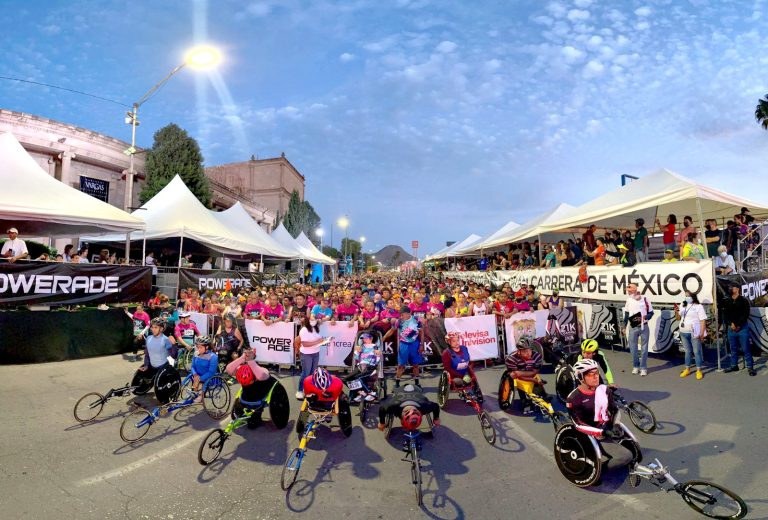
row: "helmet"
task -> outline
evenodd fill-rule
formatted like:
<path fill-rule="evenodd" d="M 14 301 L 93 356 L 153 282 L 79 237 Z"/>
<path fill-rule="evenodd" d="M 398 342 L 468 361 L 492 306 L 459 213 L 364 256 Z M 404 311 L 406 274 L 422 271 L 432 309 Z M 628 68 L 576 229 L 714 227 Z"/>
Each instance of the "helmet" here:
<path fill-rule="evenodd" d="M 255 381 L 255 377 L 253 372 L 251 368 L 248 364 L 244 363 L 239 366 L 236 372 L 235 376 L 239 384 L 244 387 L 251 385 Z"/>
<path fill-rule="evenodd" d="M 453 331 L 449 332 L 445 335 L 445 340 L 448 342 L 453 341 L 451 340 L 456 339 L 460 338 L 460 336 L 458 332 Z"/>
<path fill-rule="evenodd" d="M 202 336 L 198 336 L 195 340 L 195 344 L 202 344 L 207 346 L 211 346 L 212 341 L 211 337 L 207 335 L 200 335 Z"/>
<path fill-rule="evenodd" d="M 235 323 L 236 319 L 234 314 L 230 312 L 231 313 L 226 313 L 223 317 L 224 320 L 229 320 L 233 323 Z"/>
<path fill-rule="evenodd" d="M 422 420 L 422 414 L 420 410 L 415 406 L 406 406 L 403 410 L 401 417 L 401 424 L 404 429 L 409 430 L 414 430 L 418 429 L 421 424 Z"/>
<path fill-rule="evenodd" d="M 179 318 L 187 318 L 191 316 L 191 313 L 186 311 L 183 311 L 179 313 Z"/>
<path fill-rule="evenodd" d="M 598 350 L 598 343 L 596 340 L 592 339 L 586 339 L 581 343 L 581 348 L 582 352 L 594 352 Z"/>
<path fill-rule="evenodd" d="M 529 335 L 524 335 L 518 340 L 517 345 L 516 344 L 518 350 L 523 349 L 531 349 L 532 347 L 532 339 Z"/>
<path fill-rule="evenodd" d="M 573 365 L 573 369 L 576 377 L 578 381 L 582 381 L 585 374 L 591 371 L 600 368 L 597 362 L 591 359 L 584 359 L 577 362 Z"/>
<path fill-rule="evenodd" d="M 331 383 L 331 376 L 329 372 L 323 368 L 319 367 L 313 372 L 312 378 L 312 382 L 314 386 L 321 390 L 325 391 L 330 387 Z"/>
<path fill-rule="evenodd" d="M 156 325 L 162 327 L 166 326 L 165 325 L 165 321 L 163 319 L 159 318 L 155 318 L 151 320 L 150 325 L 152 326 Z"/>

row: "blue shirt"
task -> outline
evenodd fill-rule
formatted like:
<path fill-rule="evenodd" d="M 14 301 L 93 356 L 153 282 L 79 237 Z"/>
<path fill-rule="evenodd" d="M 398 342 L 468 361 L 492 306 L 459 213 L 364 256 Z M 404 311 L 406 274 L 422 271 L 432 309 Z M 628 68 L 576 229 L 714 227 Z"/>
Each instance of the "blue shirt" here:
<path fill-rule="evenodd" d="M 218 358 L 217 354 L 211 352 L 207 352 L 201 356 L 195 355 L 192 362 L 191 373 L 199 376 L 201 381 L 205 382 L 218 372 Z"/>
<path fill-rule="evenodd" d="M 172 345 L 168 337 L 163 334 L 158 336 L 150 335 L 146 340 L 146 359 L 144 364 L 147 365 L 151 364 L 152 368 L 159 368 L 168 362 L 167 357 L 172 348 Z"/>
<path fill-rule="evenodd" d="M 412 316 L 409 320 L 400 321 L 398 328 L 400 343 L 410 343 L 408 344 L 418 343 L 419 337 L 419 331 L 420 323 Z"/>
<path fill-rule="evenodd" d="M 327 308 L 323 310 L 320 305 L 321 304 L 315 304 L 312 309 L 311 314 L 317 316 L 323 315 L 326 316 L 331 317 L 333 313 L 333 311 L 331 307 L 327 307 Z"/>
<path fill-rule="evenodd" d="M 486 258 L 481 258 L 479 262 L 479 269 L 480 271 L 484 271 L 487 270 L 488 266 L 488 259 Z"/>

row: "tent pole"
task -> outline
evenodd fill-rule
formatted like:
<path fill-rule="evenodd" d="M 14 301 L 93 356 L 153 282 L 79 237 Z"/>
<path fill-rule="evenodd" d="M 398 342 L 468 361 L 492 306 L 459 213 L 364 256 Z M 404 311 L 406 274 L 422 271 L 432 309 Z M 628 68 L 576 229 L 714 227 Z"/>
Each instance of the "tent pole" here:
<path fill-rule="evenodd" d="M 146 231 L 144 231 L 143 234 L 142 258 L 142 265 L 146 265 Z"/>
<path fill-rule="evenodd" d="M 126 263 L 128 263 L 130 259 L 130 241 L 131 243 L 130 236 L 130 232 L 126 233 L 125 251 L 126 249 L 125 256 Z"/>
<path fill-rule="evenodd" d="M 697 197 L 696 202 L 697 211 L 699 220 L 700 228 L 700 240 L 704 246 L 704 250 L 705 258 L 709 258 L 708 248 L 706 244 L 706 237 L 704 233 L 705 228 L 704 223 L 702 211 L 700 198 Z"/>
<path fill-rule="evenodd" d="M 179 255 L 179 261 L 177 265 L 177 277 L 175 298 L 178 298 L 180 293 L 179 291 L 180 285 L 180 272 L 182 255 L 184 238 L 184 227 L 182 227 L 180 240 Z"/>
<path fill-rule="evenodd" d="M 537 237 L 539 242 L 538 253 L 538 267 L 540 267 L 542 262 L 542 253 L 543 245 L 541 237 L 541 234 L 538 234 Z"/>

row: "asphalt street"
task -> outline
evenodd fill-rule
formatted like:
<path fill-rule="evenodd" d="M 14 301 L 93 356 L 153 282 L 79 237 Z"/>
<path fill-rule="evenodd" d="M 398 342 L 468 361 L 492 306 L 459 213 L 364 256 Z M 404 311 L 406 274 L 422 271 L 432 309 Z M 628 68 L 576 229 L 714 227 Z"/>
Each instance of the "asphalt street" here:
<path fill-rule="evenodd" d="M 295 487 L 286 495 L 279 484 L 283 461 L 297 442 L 294 428 L 299 403 L 291 398 L 291 421 L 285 430 L 276 430 L 269 421 L 256 430 L 238 429 L 217 462 L 205 468 L 197 463 L 197 450 L 203 436 L 218 424 L 195 405 L 156 422 L 144 440 L 128 446 L 119 437 L 119 427 L 129 407 L 124 398 L 110 401 L 97 421 L 81 425 L 71 415 L 77 398 L 89 391 L 103 392 L 128 382 L 138 365 L 119 355 L 75 361 L 25 366 L 0 366 L 0 394 L 3 398 L 0 431 L 0 511 L 5 519 L 191 518 L 266 519 L 291 517 L 299 513 L 367 518 L 548 518 L 698 518 L 676 494 L 665 494 L 646 482 L 632 489 L 626 481 L 626 471 L 610 462 L 601 486 L 585 490 L 572 486 L 560 473 L 553 460 L 553 428 L 547 420 L 498 410 L 496 393 L 501 368 L 479 369 L 479 378 L 499 437 L 493 448 L 484 442 L 475 412 L 454 397 L 443 412 L 435 438 L 423 440 L 425 497 L 422 509 L 416 506 L 408 464 L 401 462 L 399 429 L 388 442 L 372 424 L 365 428 L 355 415 L 353 436 L 345 439 L 338 427 L 322 428 L 310 446 Z M 651 358 L 649 377 L 630 376 L 628 353 L 607 353 L 626 399 L 647 401 L 661 423 L 655 435 L 637 434 L 647 460 L 658 456 L 680 480 L 699 478 L 715 481 L 739 493 L 751 508 L 749 518 L 768 518 L 767 420 L 765 410 L 768 376 L 764 357 L 758 361 L 758 376 L 749 378 L 745 371 L 727 375 L 709 370 L 703 380 L 680 379 L 678 361 Z M 437 371 L 422 381 L 431 398 L 436 399 Z M 295 393 L 297 378 L 284 373 L 280 375 L 289 395 Z M 552 392 L 555 377 L 544 375 Z"/>

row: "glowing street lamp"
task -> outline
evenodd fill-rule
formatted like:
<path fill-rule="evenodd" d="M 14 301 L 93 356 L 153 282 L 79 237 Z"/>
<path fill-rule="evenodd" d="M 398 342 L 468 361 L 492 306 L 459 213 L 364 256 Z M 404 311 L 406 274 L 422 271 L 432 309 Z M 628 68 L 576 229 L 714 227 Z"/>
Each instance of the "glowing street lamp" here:
<path fill-rule="evenodd" d="M 321 228 L 317 228 L 315 231 L 316 236 L 318 236 L 320 240 L 320 249 L 322 253 L 322 238 L 324 234 L 324 230 Z"/>
<path fill-rule="evenodd" d="M 346 215 L 338 219 L 337 223 L 339 227 L 345 230 L 345 239 L 344 248 L 343 254 L 344 252 L 344 259 L 346 263 L 347 252 L 348 232 L 348 228 L 350 223 Z"/>

